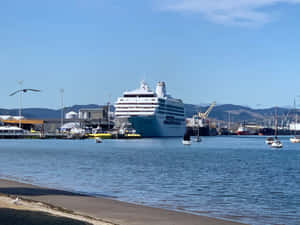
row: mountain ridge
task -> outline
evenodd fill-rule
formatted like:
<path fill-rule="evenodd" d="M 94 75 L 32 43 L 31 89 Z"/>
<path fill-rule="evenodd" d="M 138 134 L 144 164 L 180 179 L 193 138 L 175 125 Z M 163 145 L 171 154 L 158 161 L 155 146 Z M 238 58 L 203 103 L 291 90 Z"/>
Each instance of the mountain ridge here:
<path fill-rule="evenodd" d="M 290 118 L 295 111 L 290 108 L 279 107 L 275 107 L 260 109 L 254 109 L 247 106 L 236 105 L 232 104 L 223 104 L 221 105 L 216 105 L 210 113 L 209 118 L 214 119 L 220 121 L 228 121 L 229 117 L 232 122 L 239 122 L 246 121 L 251 122 L 262 121 L 266 119 L 270 119 L 274 118 L 275 113 L 275 109 L 277 110 L 278 118 L 284 119 Z M 39 108 L 22 108 L 22 114 L 25 118 L 34 119 L 56 119 L 60 118 L 61 114 L 61 109 Z M 198 105 L 190 104 L 185 104 L 186 117 L 191 117 L 199 112 L 205 112 L 209 106 Z M 90 104 L 85 105 L 74 105 L 69 107 L 65 107 L 64 110 L 65 113 L 72 111 L 78 112 L 81 108 L 97 108 L 102 107 L 105 105 Z M 19 113 L 19 109 L 6 109 L 0 108 L 0 115 L 8 115 L 17 116 Z M 111 104 L 111 111 L 114 111 L 114 108 Z"/>

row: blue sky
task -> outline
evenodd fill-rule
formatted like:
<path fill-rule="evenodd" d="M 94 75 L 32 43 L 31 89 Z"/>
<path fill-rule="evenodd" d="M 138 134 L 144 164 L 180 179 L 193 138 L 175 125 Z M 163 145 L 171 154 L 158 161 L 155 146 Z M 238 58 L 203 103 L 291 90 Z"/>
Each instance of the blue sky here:
<path fill-rule="evenodd" d="M 300 0 L 209 0 L 132 0 L 128 1 L 120 0 L 12 0 L 0 2 L 0 75 L 1 79 L 0 98 L 0 108 L 18 108 L 18 98 L 7 95 L 18 88 L 17 81 L 24 80 L 24 87 L 39 88 L 44 91 L 39 94 L 27 93 L 24 97 L 24 107 L 43 107 L 58 108 L 60 104 L 59 89 L 65 88 L 65 105 L 96 103 L 101 105 L 109 100 L 113 102 L 127 89 L 135 89 L 143 78 L 154 88 L 157 81 L 166 81 L 168 92 L 174 96 L 182 99 L 187 103 L 207 103 L 216 100 L 218 104 L 229 103 L 260 107 L 292 105 L 293 98 L 300 94 Z"/>

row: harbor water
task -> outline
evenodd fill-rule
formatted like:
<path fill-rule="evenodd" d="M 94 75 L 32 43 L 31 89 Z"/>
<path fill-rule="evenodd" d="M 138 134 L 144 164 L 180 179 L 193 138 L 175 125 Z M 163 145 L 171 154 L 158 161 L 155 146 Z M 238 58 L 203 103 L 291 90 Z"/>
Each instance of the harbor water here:
<path fill-rule="evenodd" d="M 194 143 L 190 146 L 182 146 L 180 138 L 164 139 L 116 140 L 106 140 L 101 144 L 96 144 L 94 140 L 0 140 L 0 174 L 2 178 L 25 182 L 42 186 L 67 190 L 115 199 L 123 201 L 220 218 L 252 224 L 280 224 L 293 225 L 300 224 L 300 144 L 289 143 L 288 137 L 282 137 L 283 149 L 270 149 L 264 142 L 264 137 L 203 137 L 201 143 Z"/>

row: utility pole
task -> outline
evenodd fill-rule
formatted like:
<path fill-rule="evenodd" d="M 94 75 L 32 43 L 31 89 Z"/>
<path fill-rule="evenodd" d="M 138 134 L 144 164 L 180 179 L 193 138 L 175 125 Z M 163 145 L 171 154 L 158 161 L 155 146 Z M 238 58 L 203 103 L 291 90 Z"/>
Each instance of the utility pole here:
<path fill-rule="evenodd" d="M 275 108 L 275 120 L 274 118 L 275 122 L 274 120 L 275 128 L 275 138 L 277 138 L 277 124 L 278 126 L 277 117 L 277 105 Z"/>
<path fill-rule="evenodd" d="M 61 128 L 60 130 L 62 133 L 62 129 L 64 121 L 64 89 L 62 89 L 64 88 L 60 89 L 61 97 Z"/>
<path fill-rule="evenodd" d="M 19 128 L 21 128 L 22 110 L 22 99 L 23 91 L 20 91 L 19 102 L 20 106 L 19 107 Z M 23 80 L 19 80 L 21 81 L 18 81 L 19 87 L 20 85 L 20 90 L 22 90 Z"/>
<path fill-rule="evenodd" d="M 111 96 L 109 93 L 108 97 L 109 97 L 108 101 L 109 100 L 107 104 L 107 115 L 108 113 L 107 117 L 108 127 L 108 131 L 110 128 L 110 100 Z"/>
<path fill-rule="evenodd" d="M 109 107 L 110 103 L 109 101 L 107 104 L 107 118 L 108 128 L 109 131 L 110 127 L 110 122 L 109 119 L 110 121 L 109 115 L 110 108 L 109 110 L 110 105 Z"/>
<path fill-rule="evenodd" d="M 228 115 L 228 130 L 232 129 L 231 128 L 231 120 L 230 115 L 231 117 L 231 113 L 229 110 Z"/>
<path fill-rule="evenodd" d="M 28 91 L 33 92 L 41 92 L 41 90 L 29 88 L 25 89 L 23 89 L 23 81 L 18 81 L 19 86 L 20 84 L 20 89 L 10 94 L 9 96 L 13 96 L 19 93 L 19 105 L 20 103 L 19 110 L 19 128 L 22 128 L 22 121 L 21 123 L 22 117 L 22 103 L 23 93 L 30 92 Z"/>

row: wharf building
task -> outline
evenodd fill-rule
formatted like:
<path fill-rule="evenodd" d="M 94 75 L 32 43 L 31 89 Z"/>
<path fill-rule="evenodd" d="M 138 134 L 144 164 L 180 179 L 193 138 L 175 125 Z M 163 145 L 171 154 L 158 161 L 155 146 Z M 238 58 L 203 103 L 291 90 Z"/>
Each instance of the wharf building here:
<path fill-rule="evenodd" d="M 27 119 L 22 116 L 21 117 L 17 116 L 5 115 L 0 115 L 1 126 L 15 127 L 19 127 L 19 124 L 21 124 L 21 128 L 25 130 L 37 130 L 42 131 L 44 128 L 44 120 L 36 119 Z"/>
<path fill-rule="evenodd" d="M 101 130 L 106 130 L 110 129 L 114 126 L 113 119 L 111 116 L 111 114 L 109 112 L 109 106 L 102 106 L 104 107 L 93 109 L 80 109 L 78 114 L 78 118 L 80 123 L 80 127 L 84 128 L 88 127 L 91 128 L 95 128 L 99 127 L 103 129 Z"/>
<path fill-rule="evenodd" d="M 62 129 L 62 130 L 67 131 L 72 129 L 73 128 L 80 128 L 88 130 L 91 129 L 95 128 L 99 128 L 102 130 L 106 130 L 113 127 L 113 123 L 111 118 L 108 118 L 108 109 L 107 105 L 99 108 L 83 108 L 78 110 L 78 112 L 70 111 L 64 114 L 63 125 L 62 127 L 61 124 L 61 118 L 53 119 L 49 119 L 45 120 L 45 130 L 47 130 L 47 132 L 54 133 Z"/>
<path fill-rule="evenodd" d="M 63 120 L 63 127 L 73 127 L 90 128 L 101 128 L 102 130 L 106 130 L 114 126 L 113 121 L 110 114 L 108 114 L 108 106 L 104 106 L 99 108 L 91 108 L 81 109 L 77 112 L 71 111 L 64 114 L 64 118 L 50 118 L 28 119 L 23 117 L 19 118 L 18 116 L 4 115 L 0 115 L 0 126 L 15 127 L 19 127 L 20 123 L 22 129 L 33 132 L 48 133 L 56 133 L 60 130 L 62 125 Z M 110 117 L 107 116 L 110 115 Z"/>

